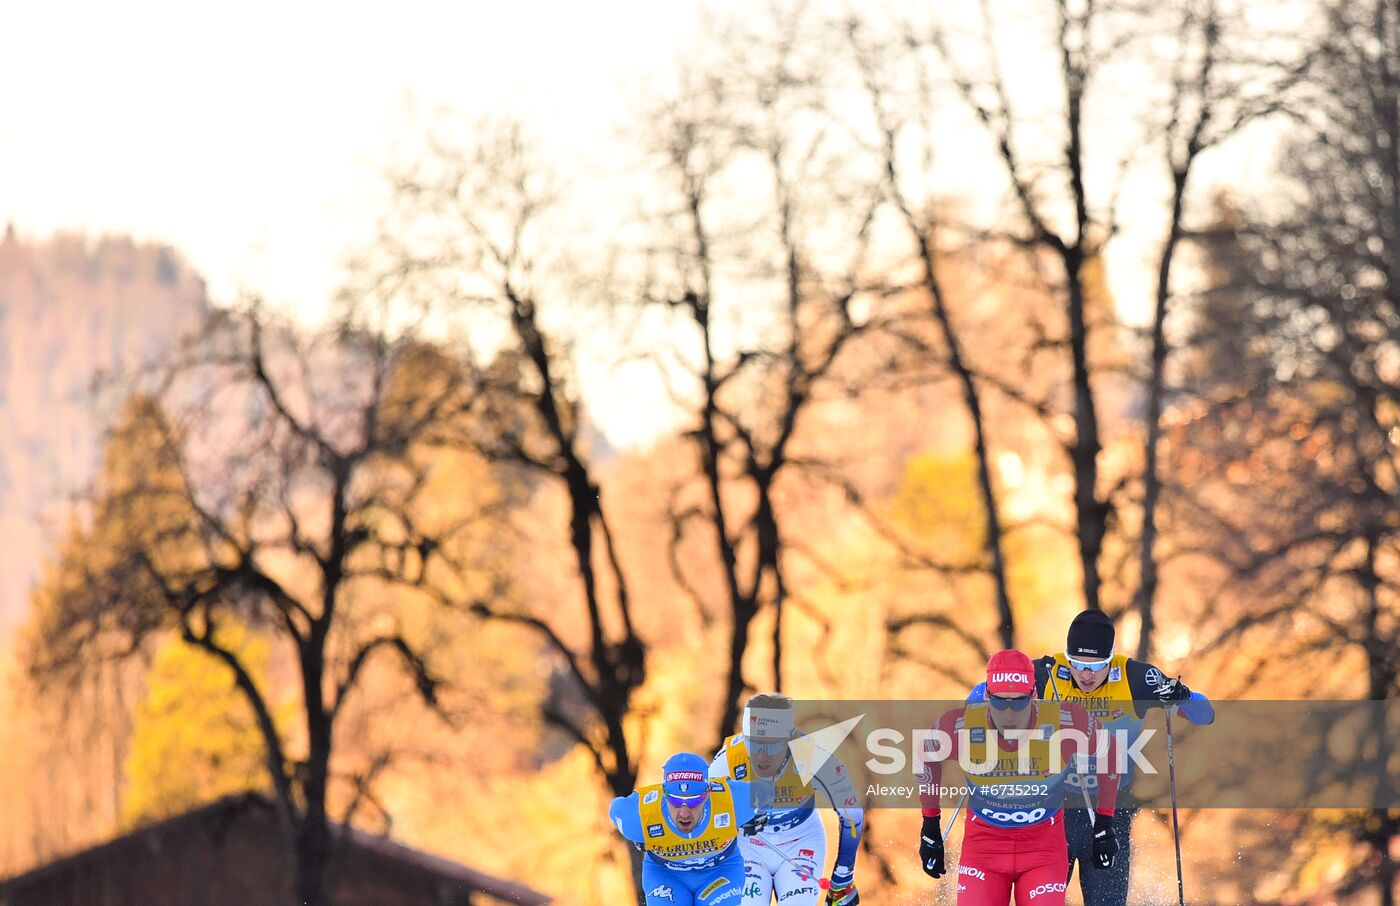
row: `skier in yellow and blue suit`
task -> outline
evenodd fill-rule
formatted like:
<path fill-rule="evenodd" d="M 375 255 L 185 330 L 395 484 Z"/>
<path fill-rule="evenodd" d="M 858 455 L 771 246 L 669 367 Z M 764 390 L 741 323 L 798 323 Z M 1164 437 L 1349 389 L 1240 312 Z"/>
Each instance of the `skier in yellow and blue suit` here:
<path fill-rule="evenodd" d="M 747 782 L 707 778 L 708 762 L 694 753 L 677 753 L 663 764 L 663 783 L 641 787 L 628 796 L 613 799 L 608 816 L 621 834 L 644 851 L 642 884 L 647 906 L 715 906 L 726 903 L 737 906 L 743 890 L 745 864 L 737 843 L 740 834 L 751 835 L 761 827 L 765 816 L 755 813 Z"/>

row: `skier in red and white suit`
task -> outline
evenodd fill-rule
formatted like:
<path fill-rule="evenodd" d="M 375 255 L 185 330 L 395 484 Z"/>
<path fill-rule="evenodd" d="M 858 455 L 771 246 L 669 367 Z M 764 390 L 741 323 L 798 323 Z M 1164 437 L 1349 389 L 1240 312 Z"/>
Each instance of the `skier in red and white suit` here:
<path fill-rule="evenodd" d="M 1083 743 L 1061 732 L 1059 764 L 1050 755 L 1056 731 L 1079 731 L 1092 747 L 1099 739 L 1100 724 L 1076 703 L 1034 700 L 1034 669 L 1030 658 L 1020 651 L 1008 650 L 996 653 L 987 664 L 987 700 L 948 711 L 936 724 L 946 745 L 940 751 L 931 740 L 919 779 L 924 816 L 919 855 L 924 871 L 936 880 L 946 872 L 937 790 L 942 780 L 942 760 L 961 759 L 970 788 L 958 876 L 957 906 L 1007 906 L 1014 894 L 1016 906 L 1064 906 L 1069 868 L 1063 820 L 1064 777 L 1074 770 Z M 1098 775 L 1093 851 L 1097 868 L 1110 868 L 1118 850 L 1111 825 L 1119 778 L 1108 770 L 1117 763 L 1116 741 L 1109 735 L 1107 748 L 1094 752 L 1093 772 Z"/>

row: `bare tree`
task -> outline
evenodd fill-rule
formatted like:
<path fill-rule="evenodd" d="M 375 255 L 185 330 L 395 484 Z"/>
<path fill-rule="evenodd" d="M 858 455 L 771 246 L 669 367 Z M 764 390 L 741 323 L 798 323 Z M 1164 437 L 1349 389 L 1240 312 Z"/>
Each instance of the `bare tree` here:
<path fill-rule="evenodd" d="M 393 227 L 381 238 L 373 275 L 376 297 L 405 304 L 426 317 L 468 326 L 461 348 L 464 359 L 490 354 L 496 363 L 483 374 L 493 417 L 478 423 L 468 442 L 493 460 L 548 479 L 568 497 L 567 533 L 586 619 L 587 639 L 581 644 L 569 639 L 545 607 L 508 608 L 480 601 L 473 608 L 478 617 L 528 626 L 562 662 L 567 685 L 583 701 L 580 709 L 557 697 L 545 702 L 544 718 L 587 750 L 612 794 L 626 796 L 636 787 L 639 755 L 624 726 L 633 695 L 646 679 L 646 647 L 635 626 L 629 585 L 604 502 L 604 491 L 590 462 L 590 431 L 573 366 L 571 337 L 586 329 L 587 293 L 560 277 L 570 244 L 558 242 L 564 231 L 551 217 L 562 204 L 560 191 L 517 124 L 485 125 L 472 140 L 457 143 L 438 136 L 418 161 L 394 175 Z M 472 332 L 485 323 L 504 329 L 493 351 L 471 351 Z M 640 871 L 640 854 L 629 848 L 635 873 Z M 372 316 L 375 309 L 361 307 L 356 317 Z"/>
<path fill-rule="evenodd" d="M 1363 4 L 1327 4 L 1311 70 L 1295 107 L 1300 124 L 1284 148 L 1281 192 L 1272 204 L 1245 206 L 1250 217 L 1214 246 L 1229 285 L 1240 337 L 1232 341 L 1233 361 L 1215 355 L 1218 406 L 1203 413 L 1191 444 L 1210 484 L 1210 505 L 1198 500 L 1191 521 L 1220 553 L 1240 599 L 1217 616 L 1213 646 L 1221 648 L 1256 638 L 1279 639 L 1269 656 L 1292 664 L 1357 656 L 1365 669 L 1342 676 L 1332 693 L 1385 701 L 1400 694 L 1400 580 L 1393 561 L 1400 539 L 1393 513 L 1400 477 L 1397 349 L 1400 342 L 1400 80 L 1400 8 L 1391 0 Z M 1394 903 L 1397 865 L 1391 853 L 1400 823 L 1392 809 L 1357 815 L 1345 831 L 1371 851 L 1366 871 L 1355 874 L 1355 884 L 1374 885 L 1383 904 Z"/>
<path fill-rule="evenodd" d="M 1252 123 L 1285 107 L 1294 86 L 1308 70 L 1309 58 L 1305 53 L 1296 61 L 1244 51 L 1238 38 L 1247 32 L 1253 45 L 1269 48 L 1236 11 L 1226 12 L 1218 0 L 1186 0 L 1149 15 L 1149 21 L 1163 13 L 1176 18 L 1169 83 L 1170 95 L 1160 142 L 1171 189 L 1166 234 L 1158 250 L 1153 314 L 1150 327 L 1151 345 L 1147 364 L 1142 516 L 1139 544 L 1139 582 L 1133 601 L 1140 618 L 1137 658 L 1150 659 L 1155 627 L 1154 605 L 1159 581 L 1159 505 L 1164 490 L 1159 460 L 1164 410 L 1168 400 L 1169 317 L 1173 298 L 1173 276 L 1182 242 L 1187 239 L 1187 203 L 1198 158 Z M 1190 396 L 1190 387 L 1175 387 L 1177 397 Z"/>
<path fill-rule="evenodd" d="M 1166 330 L 1172 271 L 1182 236 L 1186 196 L 1192 169 L 1201 151 L 1206 147 L 1206 133 L 1220 89 L 1212 83 L 1219 29 L 1215 4 L 1211 1 L 1198 16 L 1194 10 L 1183 8 L 1178 35 L 1178 58 L 1174 71 L 1172 101 L 1164 135 L 1165 156 L 1172 187 L 1168 229 L 1158 257 L 1157 281 L 1151 332 L 1143 474 L 1143 510 L 1139 557 L 1139 583 L 1134 602 L 1141 619 L 1137 656 L 1144 661 L 1150 657 L 1154 623 L 1154 604 L 1158 580 L 1158 563 L 1156 555 L 1158 504 L 1161 486 L 1158 462 L 1168 347 Z M 1192 48 L 1198 57 L 1192 74 L 1182 72 L 1188 53 Z M 1193 48 L 1193 32 L 1199 33 L 1199 48 Z"/>
<path fill-rule="evenodd" d="M 279 825 L 292 854 L 295 898 L 312 906 L 331 904 L 337 844 L 330 812 L 334 784 L 349 781 L 343 798 L 353 808 L 371 777 L 342 778 L 336 773 L 337 729 L 371 661 L 395 662 L 424 704 L 441 712 L 441 681 L 430 664 L 435 639 L 401 629 L 389 600 L 394 591 L 426 593 L 456 609 L 489 590 L 474 574 L 466 556 L 470 531 L 504 503 L 484 498 L 442 520 L 423 505 L 426 496 L 440 493 L 432 476 L 432 448 L 476 406 L 479 382 L 425 347 L 347 331 L 301 335 L 255 308 L 215 315 L 199 341 L 173 358 L 154 393 L 134 398 L 109 440 L 109 467 L 92 503 L 95 520 L 59 568 L 69 576 L 47 600 L 31 650 L 32 669 L 41 676 L 83 671 L 92 658 L 129 658 L 152 634 L 170 632 L 221 662 L 255 714 Z M 294 668 L 300 700 L 295 727 L 279 727 L 277 691 L 262 687 L 221 634 L 221 625 L 235 618 L 277 639 Z M 334 819 L 350 821 L 349 808 Z"/>
<path fill-rule="evenodd" d="M 941 54 L 959 94 L 989 134 L 1010 187 L 1018 228 L 1005 238 L 1038 255 L 1046 255 L 1057 271 L 1053 283 L 1062 299 L 1067 335 L 1048 340 L 1068 354 L 1070 407 L 1075 431 L 1065 447 L 1073 468 L 1074 506 L 1084 602 L 1089 608 L 1101 608 L 1100 558 L 1114 503 L 1101 482 L 1099 458 L 1103 442 L 1090 349 L 1091 313 L 1090 264 L 1101 257 L 1116 228 L 1113 218 L 1116 187 L 1107 194 L 1091 192 L 1090 180 L 1097 174 L 1086 147 L 1087 109 L 1092 84 L 1124 38 L 1114 21 L 1114 11 L 1092 2 L 1053 0 L 1034 12 L 1049 14 L 1058 98 L 1056 150 L 1040 154 L 1027 152 L 1022 144 L 1030 128 L 1013 104 L 998 46 L 1000 24 L 994 21 L 990 3 L 981 0 L 982 61 L 971 66 L 955 48 L 962 43 L 945 25 L 936 25 L 926 41 Z"/>
<path fill-rule="evenodd" d="M 724 52 L 688 71 L 686 87 L 648 119 L 655 124 L 650 147 L 660 172 L 665 207 L 656 215 L 656 234 L 671 240 L 650 250 L 651 271 L 659 273 L 648 296 L 689 337 L 662 352 L 661 372 L 671 378 L 674 397 L 692 416 L 685 435 L 693 444 L 698 468 L 694 485 L 677 489 L 672 505 L 673 543 L 678 544 L 691 526 L 707 526 L 731 627 L 718 738 L 733 732 L 742 695 L 753 687 L 742 668 L 753 621 L 765 606 L 773 609 L 771 687 L 783 689 L 783 624 L 787 607 L 801 600 L 788 581 L 789 557 L 802 554 L 785 530 L 780 494 L 786 475 L 801 472 L 841 485 L 840 464 L 818 444 L 801 445 L 801 428 L 826 399 L 856 397 L 862 384 L 854 350 L 886 320 L 880 284 L 865 271 L 871 223 L 879 202 L 878 181 L 851 171 L 853 148 L 838 135 L 826 110 L 820 23 L 802 10 L 777 10 L 752 31 L 733 27 L 714 41 Z M 707 607 L 696 583 L 681 567 L 678 577 L 704 611 Z"/>
<path fill-rule="evenodd" d="M 956 381 L 972 430 L 977 486 L 986 519 L 985 549 L 987 570 L 992 578 L 999 639 L 1003 648 L 1016 648 L 1016 630 L 1007 578 L 1003 523 L 993 478 L 988 419 L 985 412 L 984 393 L 964 337 L 955 324 L 952 304 L 941 275 L 940 252 L 936 246 L 940 226 L 933 212 L 938 211 L 936 199 L 915 196 L 910 184 L 928 177 L 935 144 L 926 120 L 936 105 L 931 89 L 936 80 L 920 56 L 872 35 L 859 19 L 851 18 L 845 27 L 860 78 L 868 94 L 874 127 L 874 154 L 884 174 L 884 189 L 916 250 L 917 284 L 927 301 L 928 312 L 941 340 L 941 355 L 912 330 L 899 331 L 899 337 L 927 361 L 941 361 Z M 913 71 L 904 73 L 910 87 L 901 93 L 898 78 L 900 65 Z M 900 151 L 910 137 L 918 143 L 917 151 Z M 904 171 L 911 156 L 914 160 L 914 180 Z"/>

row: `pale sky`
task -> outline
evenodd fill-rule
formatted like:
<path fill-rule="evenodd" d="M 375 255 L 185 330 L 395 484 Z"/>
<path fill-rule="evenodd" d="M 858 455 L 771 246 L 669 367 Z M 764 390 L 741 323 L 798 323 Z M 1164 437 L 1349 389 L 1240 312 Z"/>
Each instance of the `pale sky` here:
<path fill-rule="evenodd" d="M 618 128 L 620 90 L 670 66 L 700 4 L 691 0 L 597 0 L 586 4 L 532 0 L 507 4 L 407 2 L 379 5 L 314 2 L 191 3 L 186 0 L 134 0 L 122 3 L 55 0 L 11 6 L 0 32 L 0 217 L 31 237 L 62 229 L 124 232 L 177 245 L 209 280 L 216 299 L 253 287 L 278 300 L 317 303 L 335 283 L 342 254 L 366 228 L 366 202 L 413 106 L 422 111 L 445 105 L 470 114 L 507 113 L 535 125 L 542 140 L 594 148 Z"/>
<path fill-rule="evenodd" d="M 419 138 L 413 124 L 444 107 L 470 116 L 507 115 L 527 122 L 542 145 L 589 154 L 616 138 L 631 100 L 645 83 L 673 71 L 679 51 L 698 23 L 700 0 L 594 0 L 588 3 L 536 0 L 502 4 L 408 0 L 390 5 L 252 0 L 236 4 L 191 3 L 186 0 L 48 0 L 10 6 L 0 25 L 0 225 L 11 222 L 22 235 L 42 238 L 57 230 L 124 233 L 176 246 L 209 282 L 214 301 L 229 302 L 241 291 L 254 291 L 312 320 L 324 310 L 347 252 L 372 234 L 384 169 L 397 147 Z M 656 428 L 598 413 L 615 443 L 641 442 Z M 633 402 L 661 420 L 667 407 L 659 389 Z M 737 5 L 709 0 L 706 10 Z"/>
<path fill-rule="evenodd" d="M 11 4 L 0 23 L 0 224 L 11 222 L 24 236 L 44 237 L 56 230 L 127 233 L 176 246 L 209 282 L 215 301 L 230 302 L 240 290 L 255 291 L 309 319 L 323 312 L 346 254 L 370 235 L 380 204 L 381 173 L 397 147 L 414 140 L 410 109 L 426 113 L 445 106 L 469 115 L 504 114 L 523 119 L 546 147 L 592 155 L 618 136 L 641 86 L 673 73 L 680 50 L 697 34 L 700 11 L 743 8 L 742 0 L 595 0 L 589 3 L 531 0 L 502 4 L 414 0 L 382 5 L 254 0 L 236 4 L 191 3 L 186 0 L 47 0 Z M 661 391 L 634 377 L 621 417 L 596 411 L 611 439 L 623 445 L 642 441 L 666 419 Z M 1233 157 L 1216 177 L 1227 183 L 1260 169 L 1262 160 Z"/>

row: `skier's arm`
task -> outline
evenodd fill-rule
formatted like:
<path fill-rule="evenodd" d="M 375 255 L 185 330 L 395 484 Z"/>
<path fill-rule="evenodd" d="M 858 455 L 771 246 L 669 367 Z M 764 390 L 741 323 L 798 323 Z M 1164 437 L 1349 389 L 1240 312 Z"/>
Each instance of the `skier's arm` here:
<path fill-rule="evenodd" d="M 923 817 L 938 817 L 941 813 L 937 788 L 941 785 L 942 767 L 942 759 L 956 759 L 958 755 L 958 736 L 956 732 L 956 724 L 963 716 L 965 709 L 956 707 L 942 715 L 937 723 L 935 728 L 946 734 L 951 741 L 950 750 L 938 760 L 921 760 L 917 767 L 917 779 L 920 786 L 920 797 Z M 925 742 L 925 751 L 932 749 L 932 740 Z"/>
<path fill-rule="evenodd" d="M 728 782 L 732 794 L 735 816 L 735 824 L 740 827 L 754 818 L 755 810 L 749 782 L 730 780 Z"/>
<path fill-rule="evenodd" d="M 1045 655 L 1034 660 L 1034 679 L 1037 698 L 1058 701 L 1061 697 L 1059 690 L 1052 685 L 1052 674 L 1055 664 L 1053 656 Z"/>
<path fill-rule="evenodd" d="M 1097 794 L 1093 808 L 1098 814 L 1113 815 L 1121 777 L 1111 770 L 1118 760 L 1117 750 L 1118 742 L 1116 734 L 1110 732 L 1102 734 L 1108 742 L 1102 752 L 1097 749 L 1101 731 L 1105 730 L 1102 724 L 1077 703 L 1066 702 L 1062 704 L 1062 727 L 1065 713 L 1069 715 L 1073 729 L 1083 733 L 1089 742 L 1090 750 L 1096 754 L 1094 774 L 1097 778 Z M 1062 742 L 1061 754 L 1065 764 L 1075 764 L 1072 760 L 1079 752 L 1077 741 L 1066 737 Z"/>
<path fill-rule="evenodd" d="M 724 748 L 722 747 L 710 764 L 708 771 L 709 778 L 714 779 L 724 779 L 729 776 L 728 759 Z"/>
<path fill-rule="evenodd" d="M 832 870 L 831 880 L 833 887 L 842 887 L 852 882 L 856 855 L 863 827 L 863 809 L 859 807 L 859 800 L 852 778 L 841 762 L 833 756 L 828 758 L 814 779 L 814 791 L 826 800 L 835 811 L 839 820 L 837 854 Z"/>
<path fill-rule="evenodd" d="M 615 827 L 626 839 L 635 843 L 643 842 L 642 827 L 639 808 L 638 793 L 634 791 L 629 796 L 613 798 L 609 812 L 609 818 Z"/>
<path fill-rule="evenodd" d="M 1126 664 L 1129 687 L 1139 717 L 1145 717 L 1145 708 L 1176 706 L 1186 719 L 1193 724 L 1212 724 L 1216 716 L 1213 707 L 1205 695 L 1191 690 L 1177 679 L 1171 679 L 1156 666 L 1135 660 L 1129 659 Z"/>
<path fill-rule="evenodd" d="M 1199 725 L 1205 725 L 1212 724 L 1215 719 L 1215 712 L 1211 703 L 1205 695 L 1198 691 L 1191 691 L 1190 698 L 1179 706 L 1180 713 L 1191 723 Z"/>

